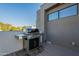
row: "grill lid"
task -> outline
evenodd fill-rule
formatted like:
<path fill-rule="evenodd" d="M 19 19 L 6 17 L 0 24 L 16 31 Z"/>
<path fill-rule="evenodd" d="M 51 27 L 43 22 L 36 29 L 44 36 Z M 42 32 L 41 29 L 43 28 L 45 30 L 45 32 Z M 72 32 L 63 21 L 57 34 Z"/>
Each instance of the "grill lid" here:
<path fill-rule="evenodd" d="M 37 29 L 28 29 L 28 33 L 39 33 L 39 30 Z"/>

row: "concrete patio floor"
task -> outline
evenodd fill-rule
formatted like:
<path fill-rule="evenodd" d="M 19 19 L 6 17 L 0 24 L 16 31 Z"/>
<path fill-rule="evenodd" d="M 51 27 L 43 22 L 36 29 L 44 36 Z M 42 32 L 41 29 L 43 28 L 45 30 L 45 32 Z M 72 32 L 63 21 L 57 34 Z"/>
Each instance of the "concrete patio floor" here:
<path fill-rule="evenodd" d="M 50 44 L 46 43 L 44 43 L 42 48 L 41 46 L 40 49 L 34 49 L 34 52 L 32 49 L 32 53 L 30 50 L 31 53 L 28 55 L 27 55 L 27 51 L 26 50 L 22 50 L 8 55 L 7 56 L 79 56 L 79 51 L 74 50 L 60 46 Z"/>
<path fill-rule="evenodd" d="M 44 51 L 43 51 L 36 56 L 79 56 L 79 52 L 63 47 L 54 45 L 49 44 L 45 44 L 44 47 Z"/>

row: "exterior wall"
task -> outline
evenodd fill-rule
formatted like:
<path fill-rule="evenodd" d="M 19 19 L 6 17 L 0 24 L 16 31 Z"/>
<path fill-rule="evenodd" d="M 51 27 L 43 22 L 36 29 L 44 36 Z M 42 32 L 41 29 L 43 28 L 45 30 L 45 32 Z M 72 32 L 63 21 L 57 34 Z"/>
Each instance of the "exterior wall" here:
<path fill-rule="evenodd" d="M 79 25 L 78 27 L 79 23 L 79 17 L 78 16 L 74 16 L 72 17 L 64 18 L 60 20 L 56 21 L 49 22 L 47 28 L 48 26 L 47 37 L 48 35 L 48 40 L 50 40 L 54 42 L 58 45 L 66 46 L 67 47 L 72 47 L 70 48 L 74 47 L 72 44 L 72 42 L 75 42 L 76 43 L 76 47 L 79 48 Z"/>
<path fill-rule="evenodd" d="M 38 10 L 37 13 L 37 18 L 36 25 L 38 26 L 36 26 L 40 31 L 44 33 L 44 37 L 43 35 L 44 39 L 43 41 L 47 40 L 46 39 L 46 34 L 47 28 L 46 30 L 47 26 L 46 23 L 48 22 L 45 20 L 46 16 L 45 9 L 46 9 L 52 6 L 53 5 L 55 5 L 51 3 L 49 4 L 44 3 L 46 4 L 40 7 L 42 8 Z"/>
<path fill-rule="evenodd" d="M 0 55 L 4 55 L 12 53 L 20 50 L 23 49 L 23 40 L 17 40 L 15 37 L 16 34 L 19 33 L 21 32 L 18 32 L 13 31 L 5 32 L 1 31 L 0 34 Z"/>
<path fill-rule="evenodd" d="M 45 14 L 43 13 L 45 13 L 44 9 L 40 9 L 39 11 L 38 9 L 37 16 L 37 23 L 36 21 L 37 25 L 36 23 L 37 26 L 36 26 L 41 32 L 45 33 L 45 28 L 44 30 L 45 25 L 44 24 L 45 22 L 44 17 L 45 19 Z M 43 42 L 45 39 L 44 37 L 44 39 Z M 45 36 L 45 35 L 44 34 L 44 36 Z"/>
<path fill-rule="evenodd" d="M 79 26 L 78 26 L 79 25 L 79 15 L 76 16 L 70 16 L 70 17 L 61 18 L 60 20 L 55 20 L 48 22 L 47 17 L 44 17 L 44 30 L 47 30 L 45 31 L 46 32 L 46 39 L 56 43 L 55 44 L 60 45 L 65 47 L 72 48 L 77 50 L 79 50 Z M 51 10 L 45 13 L 46 16 L 48 14 L 52 12 L 57 11 L 58 10 L 66 7 L 73 4 L 65 4 L 57 8 Z M 46 8 L 48 8 L 54 4 L 45 4 L 44 6 L 41 7 L 41 9 L 43 9 L 45 11 Z M 72 45 L 72 42 L 75 42 L 76 44 L 75 46 Z M 78 4 L 78 8 L 79 8 L 79 4 Z M 40 18 L 44 16 L 41 15 L 41 17 Z M 43 19 L 40 19 L 42 21 Z M 79 10 L 79 9 L 78 10 Z M 79 12 L 78 13 L 79 13 Z M 43 14 L 43 13 L 42 13 Z M 42 25 L 43 25 L 43 24 Z"/>
<path fill-rule="evenodd" d="M 36 20 L 36 27 L 41 31 L 43 31 L 42 23 L 40 19 L 41 15 L 41 11 L 39 9 L 37 12 L 37 19 L 39 20 Z"/>

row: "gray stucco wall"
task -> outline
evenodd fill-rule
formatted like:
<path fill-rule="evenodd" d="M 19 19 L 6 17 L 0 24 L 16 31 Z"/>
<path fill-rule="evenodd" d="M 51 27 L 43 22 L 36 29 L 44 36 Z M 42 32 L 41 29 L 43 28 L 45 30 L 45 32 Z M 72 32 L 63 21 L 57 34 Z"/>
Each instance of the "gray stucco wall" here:
<path fill-rule="evenodd" d="M 45 10 L 46 9 L 52 6 L 53 5 L 55 5 L 51 3 L 49 4 L 45 3 L 42 7 L 41 5 L 41 10 L 40 8 L 37 12 L 37 17 L 36 26 L 40 31 L 44 33 L 43 40 L 44 42 L 46 39 L 46 30 L 48 30 L 44 28 L 47 28 L 46 22 L 47 23 L 45 19 L 46 19 L 46 15 Z"/>
<path fill-rule="evenodd" d="M 79 17 L 78 16 L 74 16 L 72 17 L 64 18 L 60 20 L 56 21 L 48 22 L 48 24 L 47 29 L 48 27 L 47 32 L 47 39 L 53 41 L 58 45 L 66 46 L 69 47 L 73 47 L 72 42 L 75 42 L 76 43 L 76 47 L 78 47 L 79 49 L 79 25 L 78 27 L 79 23 Z"/>
<path fill-rule="evenodd" d="M 4 55 L 12 53 L 20 50 L 23 49 L 23 40 L 17 40 L 15 37 L 16 34 L 21 32 L 11 31 L 7 32 L 1 31 L 0 34 L 0 55 Z"/>
<path fill-rule="evenodd" d="M 42 8 L 37 11 L 37 15 L 36 26 L 40 31 L 45 32 L 45 28 L 46 24 L 45 25 L 46 19 L 45 21 L 46 16 L 45 9 L 46 9 L 52 6 L 53 5 L 55 5 L 51 3 L 49 4 L 46 3 L 40 7 Z"/>
<path fill-rule="evenodd" d="M 78 49 L 79 47 L 79 25 L 78 27 L 79 23 L 79 15 L 75 16 L 73 16 L 62 18 L 61 19 L 48 22 L 47 23 L 47 39 L 51 41 L 55 42 L 55 44 L 67 47 L 72 48 Z M 67 4 L 65 5 L 64 5 L 60 7 L 57 8 L 59 9 L 55 9 L 56 12 L 56 10 L 64 8 L 70 5 L 73 5 L 71 4 Z M 72 44 L 72 42 L 75 42 L 76 44 L 75 48 Z M 53 11 L 55 10 L 52 10 L 48 12 L 48 14 Z"/>
<path fill-rule="evenodd" d="M 60 45 L 65 47 L 72 48 L 78 50 L 79 50 L 79 15 L 75 16 L 68 17 L 64 18 L 62 18 L 59 20 L 55 20 L 48 22 L 48 21 L 45 16 L 44 18 L 45 19 L 42 19 L 40 18 L 44 16 L 41 15 L 39 20 L 41 20 L 41 22 L 44 20 L 44 29 L 46 33 L 46 39 L 52 41 L 53 43 L 54 41 L 56 45 Z M 62 6 L 51 10 L 44 14 L 46 16 L 46 15 L 50 13 L 58 10 L 66 7 L 70 5 L 73 5 L 71 4 L 66 4 L 62 5 Z M 44 4 L 46 5 L 42 6 L 40 10 L 43 9 L 45 12 L 45 9 L 53 5 L 54 4 Z M 73 42 L 77 43 L 76 44 L 76 46 L 73 46 L 72 43 Z M 79 8 L 79 3 L 78 6 Z M 41 24 L 43 25 L 42 22 Z M 41 14 L 43 14 L 42 12 Z M 79 10 L 79 9 L 78 8 L 78 10 Z M 79 13 L 79 12 L 78 11 L 78 13 Z"/>

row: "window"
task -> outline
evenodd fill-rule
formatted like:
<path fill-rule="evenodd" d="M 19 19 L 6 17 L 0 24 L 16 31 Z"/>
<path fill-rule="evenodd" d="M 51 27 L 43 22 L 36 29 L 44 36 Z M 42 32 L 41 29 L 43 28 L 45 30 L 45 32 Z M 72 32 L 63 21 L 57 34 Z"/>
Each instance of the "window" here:
<path fill-rule="evenodd" d="M 77 5 L 74 5 L 72 6 L 59 11 L 59 17 L 61 18 L 69 16 L 77 15 Z"/>
<path fill-rule="evenodd" d="M 48 19 L 49 21 L 52 20 L 60 19 L 61 18 L 70 16 L 77 15 L 78 9 L 77 11 L 78 7 L 77 9 L 77 4 L 75 4 L 71 6 L 57 11 L 52 13 L 48 15 Z"/>
<path fill-rule="evenodd" d="M 52 13 L 48 15 L 48 19 L 49 21 L 52 20 L 58 19 L 58 12 L 53 12 L 55 13 Z"/>

